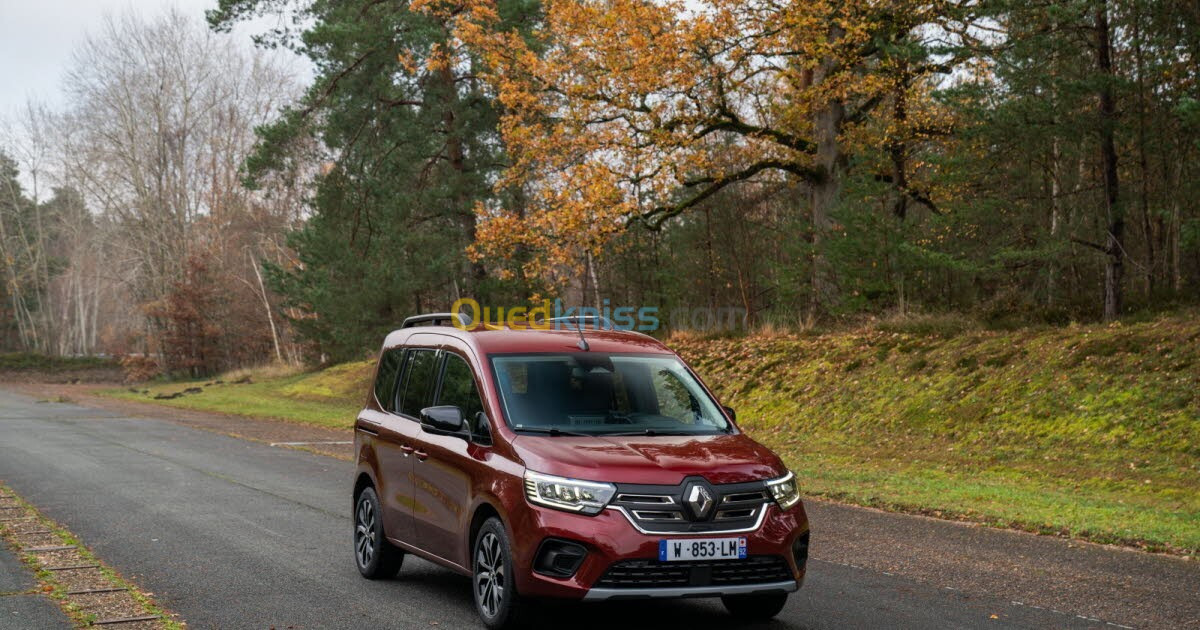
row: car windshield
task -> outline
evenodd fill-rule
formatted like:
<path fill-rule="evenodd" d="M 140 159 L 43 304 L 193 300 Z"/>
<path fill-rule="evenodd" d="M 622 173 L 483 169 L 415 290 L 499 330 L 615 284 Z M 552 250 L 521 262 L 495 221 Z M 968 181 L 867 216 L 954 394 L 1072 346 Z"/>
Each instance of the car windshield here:
<path fill-rule="evenodd" d="M 692 374 L 675 357 L 582 352 L 568 354 L 498 355 L 491 358 L 508 424 L 515 430 L 545 435 L 701 435 L 728 432 L 731 427 L 718 407 Z"/>

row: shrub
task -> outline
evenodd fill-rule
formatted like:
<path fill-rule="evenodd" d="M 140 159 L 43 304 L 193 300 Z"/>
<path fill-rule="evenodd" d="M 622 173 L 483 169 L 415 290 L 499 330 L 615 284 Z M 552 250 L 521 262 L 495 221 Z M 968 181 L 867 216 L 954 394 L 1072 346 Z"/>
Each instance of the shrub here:
<path fill-rule="evenodd" d="M 130 355 L 120 359 L 120 365 L 123 371 L 126 381 L 131 383 L 148 381 L 162 375 L 162 369 L 158 361 L 154 357 L 143 355 Z"/>

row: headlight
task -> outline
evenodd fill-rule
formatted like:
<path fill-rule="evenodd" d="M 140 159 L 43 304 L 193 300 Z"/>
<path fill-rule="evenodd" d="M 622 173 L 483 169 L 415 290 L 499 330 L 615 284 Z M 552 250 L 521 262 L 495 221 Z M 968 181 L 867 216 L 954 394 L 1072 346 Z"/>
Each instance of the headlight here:
<path fill-rule="evenodd" d="M 614 484 L 578 480 L 547 475 L 526 470 L 524 477 L 525 489 L 528 500 L 534 503 L 548 507 L 591 515 L 597 514 L 608 504 L 617 490 Z"/>
<path fill-rule="evenodd" d="M 786 475 L 780 478 L 767 481 L 766 486 L 774 499 L 781 509 L 788 509 L 800 501 L 800 496 L 795 476 L 790 470 Z"/>

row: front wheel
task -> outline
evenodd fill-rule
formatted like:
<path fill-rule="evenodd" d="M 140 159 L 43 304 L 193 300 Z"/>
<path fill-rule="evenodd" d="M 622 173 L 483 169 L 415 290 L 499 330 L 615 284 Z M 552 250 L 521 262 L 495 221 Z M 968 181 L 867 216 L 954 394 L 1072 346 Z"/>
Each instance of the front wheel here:
<path fill-rule="evenodd" d="M 739 595 L 722 596 L 721 600 L 728 612 L 735 617 L 744 620 L 764 620 L 772 618 L 782 611 L 787 601 L 788 594 L 783 592 L 778 593 Z"/>
<path fill-rule="evenodd" d="M 368 579 L 388 579 L 394 577 L 401 568 L 405 554 L 388 542 L 383 531 L 382 514 L 378 497 L 373 488 L 367 486 L 357 498 L 354 519 L 354 550 L 356 564 L 362 576 Z"/>
<path fill-rule="evenodd" d="M 474 544 L 472 585 L 474 598 L 478 614 L 489 629 L 496 630 L 520 627 L 523 609 L 521 600 L 516 590 L 511 547 L 508 537 L 500 520 L 494 517 L 488 519 L 480 528 Z"/>

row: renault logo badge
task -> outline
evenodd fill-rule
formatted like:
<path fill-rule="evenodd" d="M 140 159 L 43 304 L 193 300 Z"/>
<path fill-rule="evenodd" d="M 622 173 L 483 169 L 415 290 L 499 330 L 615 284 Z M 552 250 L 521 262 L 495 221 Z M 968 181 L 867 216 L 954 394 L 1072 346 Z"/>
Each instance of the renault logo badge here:
<path fill-rule="evenodd" d="M 694 520 L 706 520 L 714 504 L 714 499 L 711 491 L 703 485 L 699 484 L 693 484 L 689 489 L 686 496 L 685 501 L 691 512 Z"/>

